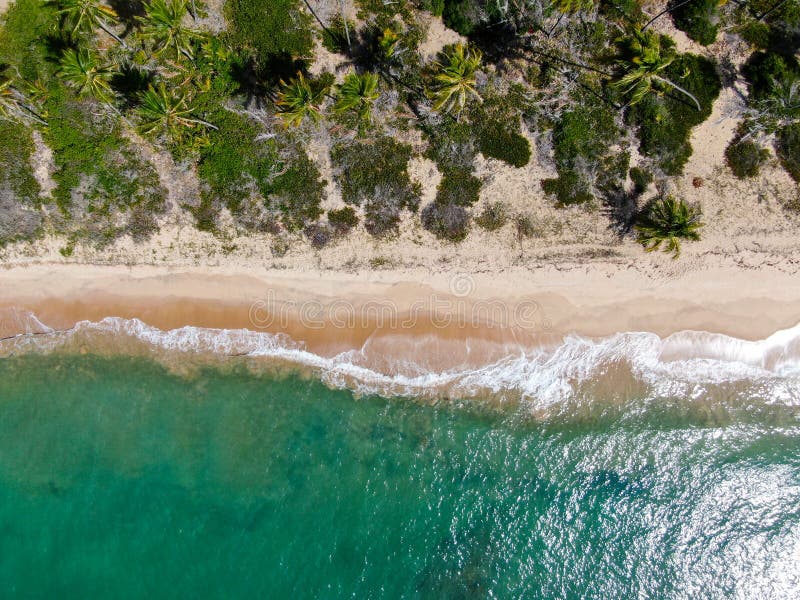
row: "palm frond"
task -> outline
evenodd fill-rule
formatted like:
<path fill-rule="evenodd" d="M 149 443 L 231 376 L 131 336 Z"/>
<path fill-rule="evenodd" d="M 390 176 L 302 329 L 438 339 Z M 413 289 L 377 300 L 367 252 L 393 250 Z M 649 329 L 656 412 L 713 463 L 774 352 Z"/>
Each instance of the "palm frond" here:
<path fill-rule="evenodd" d="M 681 200 L 677 200 L 672 195 L 665 198 L 658 199 L 651 202 L 645 213 L 639 220 L 636 226 L 639 241 L 647 251 L 655 251 L 664 243 L 664 251 L 672 254 L 674 259 L 680 255 L 680 240 L 696 241 L 700 239 L 699 229 L 704 226 L 701 220 L 702 214 L 699 208 L 688 205 Z"/>
<path fill-rule="evenodd" d="M 287 126 L 299 126 L 307 116 L 315 122 L 319 121 L 321 117 L 320 105 L 324 97 L 326 89 L 317 85 L 305 78 L 301 71 L 287 83 L 281 80 L 281 87 L 276 104 L 278 108 L 278 115 Z"/>

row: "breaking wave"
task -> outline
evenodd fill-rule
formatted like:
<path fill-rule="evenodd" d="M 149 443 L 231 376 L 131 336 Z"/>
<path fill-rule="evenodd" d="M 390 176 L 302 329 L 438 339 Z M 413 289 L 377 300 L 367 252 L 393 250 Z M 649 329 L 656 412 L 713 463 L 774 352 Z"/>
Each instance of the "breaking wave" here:
<path fill-rule="evenodd" d="M 0 357 L 22 353 L 97 348 L 113 352 L 126 352 L 133 345 L 151 354 L 176 357 L 185 362 L 187 356 L 244 357 L 252 361 L 310 370 L 328 385 L 366 394 L 444 398 L 496 397 L 521 399 L 542 409 L 590 392 L 605 391 L 605 397 L 630 395 L 702 397 L 717 389 L 743 397 L 794 406 L 800 404 L 800 324 L 755 342 L 707 332 L 682 331 L 663 338 L 649 332 L 628 332 L 595 339 L 570 334 L 558 342 L 539 346 L 504 346 L 498 359 L 498 348 L 481 353 L 478 341 L 460 341 L 462 354 L 472 358 L 438 369 L 430 367 L 424 355 L 438 352 L 451 353 L 424 336 L 418 338 L 408 335 L 368 340 L 364 347 L 330 356 L 317 355 L 285 335 L 252 331 L 187 327 L 164 331 L 136 319 L 106 318 L 97 322 L 82 321 L 70 330 L 54 331 L 30 314 L 17 317 L 25 323 L 24 333 L 0 339 Z M 492 358 L 476 365 L 474 357 L 483 355 Z"/>

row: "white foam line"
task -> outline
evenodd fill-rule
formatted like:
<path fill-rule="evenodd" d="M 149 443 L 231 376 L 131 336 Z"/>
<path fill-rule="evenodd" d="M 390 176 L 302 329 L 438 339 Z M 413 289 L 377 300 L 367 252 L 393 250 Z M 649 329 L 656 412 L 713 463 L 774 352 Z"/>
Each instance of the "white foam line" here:
<path fill-rule="evenodd" d="M 453 397 L 470 397 L 488 393 L 512 393 L 544 406 L 568 399 L 581 384 L 602 378 L 612 367 L 622 365 L 638 380 L 648 385 L 656 395 L 699 396 L 709 386 L 748 380 L 772 401 L 800 406 L 800 325 L 776 333 L 761 341 L 748 341 L 708 332 L 686 331 L 673 334 L 663 339 L 653 333 L 641 332 L 621 333 L 598 339 L 570 335 L 554 347 L 521 352 L 476 369 L 435 372 L 409 368 L 414 374 L 389 374 L 355 363 L 365 361 L 364 351 L 349 351 L 330 358 L 314 354 L 287 336 L 241 329 L 235 330 L 188 327 L 164 331 L 148 325 L 139 320 L 110 317 L 98 322 L 83 321 L 67 332 L 58 332 L 35 339 L 18 338 L 17 342 L 26 341 L 38 348 L 56 348 L 74 336 L 86 333 L 103 333 L 134 338 L 152 347 L 172 352 L 207 353 L 229 356 L 246 356 L 281 360 L 318 371 L 322 380 L 332 386 L 349 388 L 361 393 L 379 393 L 383 395 L 447 395 Z"/>

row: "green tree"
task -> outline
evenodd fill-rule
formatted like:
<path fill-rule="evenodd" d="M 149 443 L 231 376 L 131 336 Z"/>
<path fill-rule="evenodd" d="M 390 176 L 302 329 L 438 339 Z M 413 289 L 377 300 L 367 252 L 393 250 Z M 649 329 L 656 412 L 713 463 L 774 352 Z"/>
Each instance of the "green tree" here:
<path fill-rule="evenodd" d="M 663 45 L 661 35 L 648 30 L 633 29 L 629 35 L 616 39 L 617 50 L 616 63 L 623 71 L 612 85 L 630 97 L 629 104 L 635 104 L 641 101 L 646 95 L 663 86 L 671 87 L 690 98 L 695 104 L 699 112 L 703 108 L 693 94 L 662 75 L 663 71 L 675 60 L 676 55 L 673 47 Z"/>
<path fill-rule="evenodd" d="M 141 32 L 142 37 L 151 43 L 155 56 L 167 53 L 172 54 L 174 58 L 178 58 L 182 55 L 192 61 L 194 60 L 194 43 L 203 37 L 202 32 L 184 25 L 185 18 L 189 13 L 187 0 L 151 0 L 144 5 L 145 15 L 139 18 L 142 25 Z"/>
<path fill-rule="evenodd" d="M 110 66 L 100 64 L 97 55 L 85 48 L 76 50 L 72 49 L 66 51 L 62 59 L 59 74 L 67 86 L 75 89 L 79 96 L 89 95 L 105 103 L 111 103 L 114 95 L 110 85 L 110 81 L 114 74 L 114 70 Z"/>
<path fill-rule="evenodd" d="M 56 3 L 59 7 L 58 13 L 61 17 L 61 27 L 74 37 L 84 34 L 93 35 L 95 30 L 99 28 L 123 46 L 127 47 L 124 41 L 111 29 L 119 20 L 117 13 L 109 6 L 101 4 L 95 0 L 60 0 Z"/>
<path fill-rule="evenodd" d="M 378 76 L 371 72 L 367 72 L 363 74 L 351 73 L 346 76 L 343 84 L 338 87 L 338 97 L 333 109 L 338 112 L 345 112 L 352 111 L 356 113 L 361 123 L 367 124 L 371 123 L 372 106 L 379 96 L 378 89 Z"/>
<path fill-rule="evenodd" d="M 450 112 L 456 110 L 459 117 L 464 108 L 469 97 L 474 97 L 478 102 L 482 101 L 480 94 L 476 91 L 476 72 L 481 65 L 482 55 L 479 50 L 469 49 L 464 44 L 458 43 L 446 55 L 447 63 L 436 62 L 438 72 L 435 77 L 435 83 L 429 94 L 434 102 L 433 110 Z"/>
<path fill-rule="evenodd" d="M 186 131 L 201 126 L 217 130 L 217 127 L 212 124 L 193 115 L 195 110 L 189 101 L 185 92 L 179 91 L 173 93 L 167 90 L 163 82 L 155 86 L 150 86 L 141 96 L 141 102 L 139 110 L 141 120 L 138 128 L 141 134 L 154 136 L 164 135 L 170 139 L 175 140 L 180 139 Z"/>
<path fill-rule="evenodd" d="M 664 243 L 664 252 L 673 253 L 673 258 L 677 258 L 680 254 L 680 240 L 687 240 L 696 241 L 700 239 L 699 230 L 703 225 L 699 208 L 690 206 L 672 196 L 652 201 L 643 216 L 641 216 L 636 226 L 638 233 L 638 240 L 648 252 L 657 250 Z"/>
<path fill-rule="evenodd" d="M 296 77 L 290 79 L 288 83 L 281 81 L 281 88 L 276 101 L 279 116 L 287 126 L 299 126 L 307 116 L 314 122 L 318 122 L 322 116 L 320 105 L 327 91 L 325 86 L 319 85 L 305 78 L 302 72 L 298 72 Z"/>

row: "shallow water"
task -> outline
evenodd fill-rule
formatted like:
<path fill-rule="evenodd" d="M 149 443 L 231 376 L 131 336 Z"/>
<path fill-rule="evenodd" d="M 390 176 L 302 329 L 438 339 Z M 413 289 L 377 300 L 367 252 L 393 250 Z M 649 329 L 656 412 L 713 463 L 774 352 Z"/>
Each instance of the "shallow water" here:
<path fill-rule="evenodd" d="M 22 597 L 158 597 L 583 598 L 791 598 L 800 594 L 800 424 L 795 404 L 770 401 L 769 395 L 749 396 L 748 386 L 716 387 L 712 396 L 576 397 L 545 416 L 533 415 L 524 401 L 491 408 L 479 399 L 431 404 L 408 398 L 357 397 L 308 378 L 260 375 L 232 363 L 179 376 L 147 358 L 56 353 L 0 358 L 0 585 L 7 595 Z"/>

